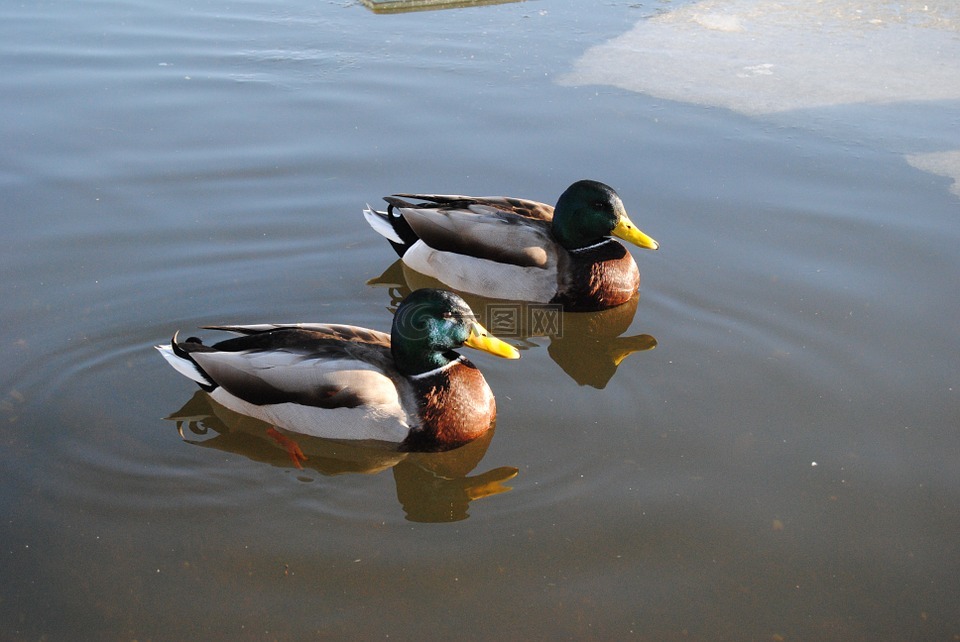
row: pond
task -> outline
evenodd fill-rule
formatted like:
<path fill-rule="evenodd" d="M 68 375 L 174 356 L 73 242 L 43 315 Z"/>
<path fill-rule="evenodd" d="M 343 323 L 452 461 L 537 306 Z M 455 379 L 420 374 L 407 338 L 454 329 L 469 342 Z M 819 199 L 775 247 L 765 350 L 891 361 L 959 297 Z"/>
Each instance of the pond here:
<path fill-rule="evenodd" d="M 585 3 L 569 0 L 488 3 L 284 2 L 200 0 L 194 3 L 54 1 L 3 6 L 0 89 L 3 296 L 0 485 L 0 636 L 4 639 L 299 639 L 330 638 L 864 640 L 960 637 L 960 350 L 956 335 L 960 300 L 960 10 L 916 3 L 690 1 Z M 468 351 L 497 396 L 496 432 L 452 452 L 414 455 L 305 437 L 301 469 L 258 423 L 220 408 L 162 360 L 152 346 L 211 323 L 334 322 L 387 330 L 402 295 L 424 283 L 363 220 L 362 208 L 396 192 L 510 195 L 553 203 L 567 185 L 585 177 L 615 186 L 635 222 L 661 244 L 658 253 L 631 248 L 642 275 L 639 297 L 609 311 L 537 317 L 532 306 L 517 304 L 503 338 L 521 350 L 519 362 Z M 492 314 L 497 302 L 470 297 L 477 314 Z"/>

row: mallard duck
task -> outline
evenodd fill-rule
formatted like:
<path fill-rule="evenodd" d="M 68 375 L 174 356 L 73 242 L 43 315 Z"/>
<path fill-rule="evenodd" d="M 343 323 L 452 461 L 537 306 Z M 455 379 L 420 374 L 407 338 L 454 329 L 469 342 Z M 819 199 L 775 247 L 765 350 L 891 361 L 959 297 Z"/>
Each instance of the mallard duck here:
<path fill-rule="evenodd" d="M 397 308 L 390 334 L 348 325 L 322 324 L 283 324 L 206 326 L 245 335 L 207 346 L 194 337 L 181 342 L 176 334 L 169 345 L 155 346 L 175 369 L 200 385 L 216 401 L 230 409 L 287 430 L 319 437 L 392 442 L 407 451 L 450 450 L 488 432 L 497 413 L 494 397 L 482 374 L 470 361 L 453 350 L 465 345 L 506 358 L 520 358 L 516 348 L 490 335 L 475 319 L 471 310 L 459 296 L 442 290 L 422 289 L 411 293 Z"/>
<path fill-rule="evenodd" d="M 569 311 L 589 311 L 605 309 L 626 303 L 638 290 L 640 277 L 636 262 L 622 244 L 608 237 L 612 235 L 646 249 L 657 249 L 660 244 L 639 230 L 629 219 L 619 195 L 610 187 L 597 181 L 581 180 L 568 187 L 554 206 L 519 198 L 424 194 L 397 194 L 383 198 L 389 204 L 386 212 L 367 207 L 363 214 L 373 228 L 389 240 L 406 265 L 454 289 L 491 298 L 562 304 Z"/>

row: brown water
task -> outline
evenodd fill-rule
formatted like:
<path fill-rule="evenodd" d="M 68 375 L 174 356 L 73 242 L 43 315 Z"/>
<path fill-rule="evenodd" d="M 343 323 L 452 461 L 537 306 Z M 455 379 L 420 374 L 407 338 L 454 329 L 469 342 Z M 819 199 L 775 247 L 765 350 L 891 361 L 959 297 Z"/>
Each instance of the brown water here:
<path fill-rule="evenodd" d="M 654 28 L 693 3 L 543 1 L 381 16 L 356 3 L 119 3 L 107 2 L 7 6 L 0 11 L 0 95 L 3 318 L 0 391 L 0 639 L 292 639 L 335 638 L 862 640 L 951 639 L 960 634 L 960 454 L 957 332 L 960 198 L 952 188 L 950 153 L 960 148 L 960 101 L 948 96 L 799 106 L 753 113 L 712 99 L 709 75 L 695 79 L 684 96 L 591 76 L 587 52 L 636 28 Z M 518 327 L 519 363 L 471 353 L 498 397 L 496 434 L 459 452 L 408 456 L 308 439 L 301 442 L 310 459 L 300 471 L 257 424 L 213 407 L 151 349 L 177 331 L 214 323 L 328 321 L 388 329 L 397 297 L 419 279 L 396 268 L 391 248 L 365 225 L 360 208 L 396 191 L 506 194 L 553 201 L 570 182 L 586 176 L 616 186 L 635 221 L 662 244 L 660 252 L 635 252 L 643 276 L 639 301 L 596 315 L 565 314 L 556 333 Z M 697 36 L 680 31 L 665 65 L 695 50 Z M 916 74 L 924 70 L 925 24 L 915 31 Z M 608 355 L 625 342 L 638 351 L 615 366 Z M 855 75 L 822 70 L 830 84 L 856 83 Z M 623 68 L 642 75 L 644 62 L 624 59 Z"/>

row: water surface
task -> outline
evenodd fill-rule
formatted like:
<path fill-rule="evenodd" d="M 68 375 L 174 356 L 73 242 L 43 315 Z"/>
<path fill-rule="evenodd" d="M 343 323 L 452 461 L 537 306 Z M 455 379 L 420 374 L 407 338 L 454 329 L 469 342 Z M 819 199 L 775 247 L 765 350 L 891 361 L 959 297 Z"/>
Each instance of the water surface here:
<path fill-rule="evenodd" d="M 958 634 L 960 498 L 957 351 L 958 198 L 954 182 L 960 96 L 895 95 L 889 102 L 859 95 L 856 74 L 821 68 L 822 77 L 854 99 L 792 105 L 765 88 L 768 108 L 753 111 L 715 100 L 724 77 L 691 76 L 683 94 L 597 76 L 594 61 L 633 32 L 672 43 L 659 59 L 616 58 L 621 69 L 643 79 L 702 50 L 703 31 L 731 25 L 778 34 L 784 49 L 802 39 L 808 22 L 753 23 L 738 3 L 531 2 L 380 16 L 358 3 L 103 2 L 5 6 L 2 16 L 0 99 L 3 299 L 0 475 L 2 479 L 0 637 L 12 639 L 300 639 L 313 637 L 679 639 L 950 639 Z M 635 221 L 662 244 L 660 252 L 635 252 L 643 276 L 639 299 L 611 314 L 563 316 L 562 333 L 518 331 L 519 363 L 471 353 L 497 395 L 500 416 L 492 438 L 446 456 L 407 457 L 306 439 L 307 465 L 299 470 L 257 425 L 214 408 L 151 349 L 175 332 L 215 323 L 330 321 L 387 329 L 398 295 L 418 283 L 359 215 L 363 204 L 397 191 L 506 194 L 553 201 L 570 182 L 587 176 L 617 187 Z M 960 58 L 931 50 L 930 23 L 897 22 L 898 47 L 917 55 L 912 87 L 945 87 L 926 60 L 954 66 Z M 623 338 L 638 350 L 617 365 L 601 357 Z M 832 45 L 856 58 L 861 42 L 839 27 Z M 744 65 L 780 64 L 766 51 Z"/>

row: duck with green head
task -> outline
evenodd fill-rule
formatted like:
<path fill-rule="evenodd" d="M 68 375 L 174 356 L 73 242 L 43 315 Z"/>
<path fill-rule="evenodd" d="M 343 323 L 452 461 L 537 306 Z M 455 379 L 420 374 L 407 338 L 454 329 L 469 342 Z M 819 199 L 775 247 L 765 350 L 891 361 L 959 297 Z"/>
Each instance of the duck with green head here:
<path fill-rule="evenodd" d="M 469 307 L 459 296 L 442 290 L 425 289 L 412 292 L 398 307 L 390 334 L 349 325 L 323 324 L 279 324 L 206 326 L 243 335 L 208 346 L 195 337 L 180 342 L 175 334 L 170 344 L 156 347 L 178 372 L 195 381 L 221 405 L 288 431 L 326 438 L 391 442 L 406 451 L 448 450 L 478 438 L 490 429 L 497 413 L 494 397 L 482 374 L 468 359 L 455 351 L 464 345 L 512 359 L 519 358 L 518 350 L 494 337 L 478 323 Z"/>
<path fill-rule="evenodd" d="M 644 233 L 631 221 L 618 194 L 609 186 L 594 180 L 578 180 L 559 197 L 556 206 L 518 198 L 427 194 L 401 194 L 385 197 L 389 209 L 377 212 L 368 206 L 363 213 L 371 226 L 390 241 L 406 265 L 454 289 L 491 298 L 562 304 L 569 311 L 602 310 L 627 302 L 639 288 L 640 274 L 632 255 L 612 235 L 642 248 L 658 250 L 659 244 Z"/>

